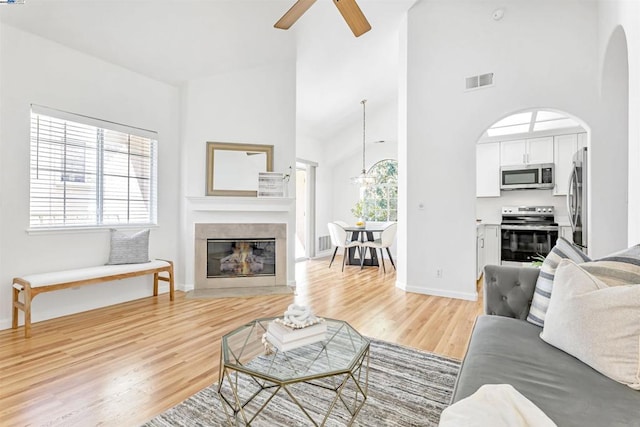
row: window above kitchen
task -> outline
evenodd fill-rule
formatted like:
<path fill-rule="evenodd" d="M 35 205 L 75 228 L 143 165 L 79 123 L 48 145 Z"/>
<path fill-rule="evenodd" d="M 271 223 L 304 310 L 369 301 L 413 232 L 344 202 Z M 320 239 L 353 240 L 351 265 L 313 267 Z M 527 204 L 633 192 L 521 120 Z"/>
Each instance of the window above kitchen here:
<path fill-rule="evenodd" d="M 574 133 L 585 132 L 585 129 L 576 121 L 570 117 L 564 114 L 552 111 L 544 110 L 533 110 L 510 115 L 500 120 L 487 129 L 478 143 L 534 138 L 545 136 L 556 135 L 564 133 Z"/>

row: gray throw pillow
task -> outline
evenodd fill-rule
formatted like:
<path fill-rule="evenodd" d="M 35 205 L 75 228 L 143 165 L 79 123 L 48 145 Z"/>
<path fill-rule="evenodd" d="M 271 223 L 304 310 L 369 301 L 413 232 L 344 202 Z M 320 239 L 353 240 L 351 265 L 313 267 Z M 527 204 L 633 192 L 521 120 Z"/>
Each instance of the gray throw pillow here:
<path fill-rule="evenodd" d="M 569 259 L 577 263 L 590 262 L 590 258 L 577 247 L 564 238 L 560 237 L 557 241 L 555 246 L 546 257 L 540 269 L 540 273 L 537 281 L 529 313 L 526 320 L 531 323 L 541 327 L 544 326 L 546 312 L 548 308 L 552 290 L 555 272 L 558 265 L 563 259 Z"/>
<path fill-rule="evenodd" d="M 630 284 L 640 284 L 640 244 L 612 254 L 600 259 L 581 264 L 582 268 L 602 281 L 609 286 L 625 285 Z"/>
<path fill-rule="evenodd" d="M 146 229 L 133 234 L 129 234 L 115 229 L 111 229 L 111 246 L 109 259 L 106 265 L 143 263 L 150 262 L 148 252 L 150 230 Z"/>

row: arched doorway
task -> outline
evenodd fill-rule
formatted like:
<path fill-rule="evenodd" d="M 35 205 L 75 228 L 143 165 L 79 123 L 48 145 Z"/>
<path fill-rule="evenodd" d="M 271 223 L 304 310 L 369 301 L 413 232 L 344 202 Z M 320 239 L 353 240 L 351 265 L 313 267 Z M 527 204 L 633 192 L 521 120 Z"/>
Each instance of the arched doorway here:
<path fill-rule="evenodd" d="M 476 217 L 478 221 L 478 277 L 485 264 L 501 264 L 503 257 L 507 259 L 502 250 L 504 237 L 500 227 L 502 220 L 502 208 L 509 206 L 541 206 L 552 207 L 552 222 L 558 225 L 557 234 L 573 241 L 573 233 L 567 201 L 569 191 L 569 177 L 572 171 L 574 157 L 582 148 L 590 146 L 590 127 L 582 120 L 569 113 L 551 108 L 533 108 L 514 112 L 498 120 L 486 129 L 478 140 L 476 146 Z M 502 170 L 510 168 L 527 168 L 542 164 L 553 165 L 553 185 L 548 188 L 527 188 L 517 185 L 505 190 L 502 180 Z M 583 207 L 585 215 L 581 219 L 586 232 L 588 229 L 588 207 Z M 539 247 L 531 246 L 533 256 L 539 251 Z M 588 190 L 588 179 L 585 186 Z M 585 246 L 587 245 L 585 232 Z"/>

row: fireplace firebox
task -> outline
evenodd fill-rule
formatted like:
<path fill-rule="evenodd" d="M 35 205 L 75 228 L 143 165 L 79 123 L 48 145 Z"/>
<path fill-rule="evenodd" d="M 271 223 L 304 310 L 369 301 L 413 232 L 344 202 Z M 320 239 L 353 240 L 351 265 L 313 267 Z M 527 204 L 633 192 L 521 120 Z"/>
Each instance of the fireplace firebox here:
<path fill-rule="evenodd" d="M 217 239 L 209 238 L 207 242 L 207 278 L 234 277 L 275 276 L 276 272 L 276 238 L 248 239 Z"/>
<path fill-rule="evenodd" d="M 244 296 L 291 293 L 292 289 L 287 286 L 287 224 L 283 223 L 195 223 L 195 247 L 194 290 L 192 294 L 200 296 Z"/>

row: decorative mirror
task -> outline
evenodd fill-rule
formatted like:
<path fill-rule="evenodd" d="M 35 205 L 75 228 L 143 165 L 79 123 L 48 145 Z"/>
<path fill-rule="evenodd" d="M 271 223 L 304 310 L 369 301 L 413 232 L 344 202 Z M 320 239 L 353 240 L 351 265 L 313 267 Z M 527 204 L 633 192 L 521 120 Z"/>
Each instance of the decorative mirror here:
<path fill-rule="evenodd" d="M 206 196 L 237 196 L 256 197 L 258 188 L 258 173 L 263 172 L 273 172 L 273 145 L 207 142 Z"/>

